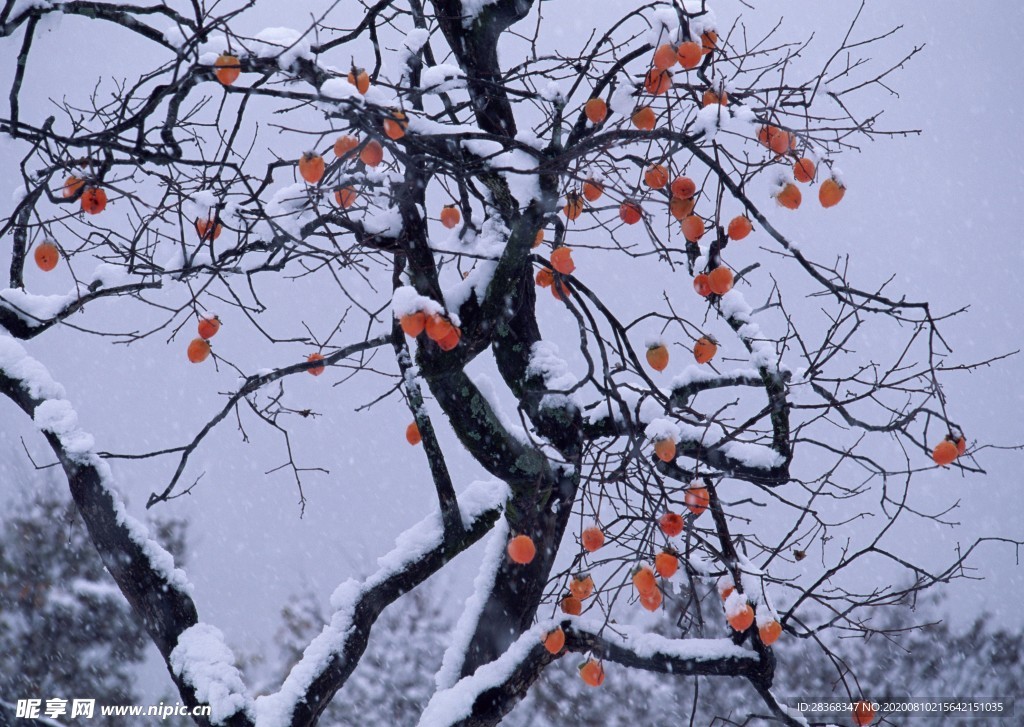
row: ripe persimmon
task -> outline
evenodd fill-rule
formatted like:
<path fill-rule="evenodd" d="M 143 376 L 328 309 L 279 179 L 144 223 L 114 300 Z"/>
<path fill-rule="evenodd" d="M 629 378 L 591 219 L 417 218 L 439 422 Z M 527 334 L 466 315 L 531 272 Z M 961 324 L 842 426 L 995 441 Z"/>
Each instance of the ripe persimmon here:
<path fill-rule="evenodd" d="M 627 200 L 621 203 L 619 210 L 620 219 L 627 225 L 632 225 L 638 223 L 642 217 L 642 209 L 637 202 L 631 200 Z"/>
<path fill-rule="evenodd" d="M 648 106 L 641 106 L 633 112 L 631 119 L 633 124 L 637 129 L 644 130 L 654 130 L 656 123 L 656 116 L 654 111 Z"/>
<path fill-rule="evenodd" d="M 605 679 L 605 675 L 602 664 L 598 661 L 594 659 L 590 659 L 579 667 L 579 672 L 582 679 L 588 686 L 594 687 L 598 687 L 602 685 Z"/>
<path fill-rule="evenodd" d="M 654 452 L 658 459 L 664 462 L 670 462 L 675 459 L 677 450 L 675 441 L 670 438 L 664 438 L 656 441 L 654 445 Z"/>
<path fill-rule="evenodd" d="M 384 132 L 391 140 L 396 141 L 405 136 L 408 125 L 407 117 L 403 111 L 397 109 L 393 109 L 389 111 L 389 116 L 385 117 L 382 124 Z"/>
<path fill-rule="evenodd" d="M 582 601 L 573 595 L 569 594 L 562 599 L 560 603 L 560 607 L 563 612 L 569 615 L 579 616 L 582 612 Z"/>
<path fill-rule="evenodd" d="M 720 94 L 708 88 L 702 95 L 702 106 L 706 107 L 714 105 L 728 106 L 728 93 L 723 90 Z"/>
<path fill-rule="evenodd" d="M 583 530 L 581 534 L 581 543 L 583 548 L 588 552 L 594 552 L 601 548 L 605 541 L 605 536 L 603 532 L 599 527 L 592 526 Z"/>
<path fill-rule="evenodd" d="M 712 292 L 708 275 L 701 273 L 694 277 L 693 284 L 694 290 L 701 296 L 707 298 Z"/>
<path fill-rule="evenodd" d="M 801 183 L 808 183 L 814 180 L 816 169 L 814 162 L 809 158 L 803 157 L 794 162 L 793 172 L 795 180 Z"/>
<path fill-rule="evenodd" d="M 730 222 L 727 229 L 727 234 L 730 239 L 736 241 L 741 240 L 748 236 L 752 230 L 752 223 L 745 215 L 740 215 L 733 218 Z"/>
<path fill-rule="evenodd" d="M 655 569 L 659 576 L 666 579 L 671 578 L 677 572 L 679 563 L 678 557 L 674 553 L 667 551 L 663 551 L 655 557 Z"/>
<path fill-rule="evenodd" d="M 681 231 L 687 241 L 694 242 L 699 242 L 705 231 L 704 222 L 699 216 L 691 215 L 684 218 L 681 222 Z"/>
<path fill-rule="evenodd" d="M 569 585 L 569 589 L 573 596 L 574 596 L 582 601 L 590 597 L 594 590 L 594 583 L 590 573 L 581 573 L 572 578 Z"/>
<path fill-rule="evenodd" d="M 107 195 L 103 189 L 96 187 L 90 187 L 85 190 L 80 198 L 80 202 L 82 210 L 89 214 L 95 215 L 100 213 L 105 209 L 107 202 Z"/>
<path fill-rule="evenodd" d="M 240 74 L 240 63 L 238 58 L 229 54 L 221 54 L 216 60 L 214 64 L 216 68 L 215 75 L 218 81 L 225 86 L 230 86 L 236 81 Z"/>
<path fill-rule="evenodd" d="M 730 625 L 735 631 L 740 632 L 746 631 L 754 622 L 754 611 L 748 603 L 743 603 L 741 607 L 737 609 L 731 609 L 731 611 L 727 616 L 727 620 Z"/>
<path fill-rule="evenodd" d="M 368 90 L 370 84 L 370 80 L 368 74 L 364 69 L 353 66 L 347 75 L 348 82 L 356 88 L 360 94 L 365 94 Z"/>
<path fill-rule="evenodd" d="M 565 644 L 565 634 L 561 627 L 556 627 L 555 629 L 544 636 L 543 643 L 546 650 L 553 655 L 557 655 L 561 651 Z"/>
<path fill-rule="evenodd" d="M 712 360 L 717 352 L 717 344 L 711 337 L 703 336 L 694 343 L 693 354 L 695 359 L 698 364 L 704 364 Z"/>
<path fill-rule="evenodd" d="M 661 589 L 655 588 L 655 590 L 648 594 L 640 594 L 639 601 L 642 607 L 649 611 L 655 612 L 660 606 L 663 600 Z"/>
<path fill-rule="evenodd" d="M 573 191 L 566 194 L 566 203 L 563 208 L 563 213 L 569 221 L 576 220 L 582 214 L 584 207 L 584 202 L 579 193 Z"/>
<path fill-rule="evenodd" d="M 667 367 L 669 360 L 669 352 L 666 346 L 662 342 L 648 347 L 646 354 L 647 361 L 651 368 L 657 371 L 662 371 Z"/>
<path fill-rule="evenodd" d="M 400 325 L 404 333 L 409 336 L 415 338 L 423 332 L 426 324 L 426 316 L 424 312 L 420 311 L 415 311 L 417 312 L 404 314 L 400 319 Z"/>
<path fill-rule="evenodd" d="M 785 183 L 775 194 L 775 198 L 778 204 L 783 207 L 792 210 L 796 210 L 800 205 L 802 201 L 802 195 L 798 187 L 792 183 Z"/>
<path fill-rule="evenodd" d="M 358 193 L 350 186 L 346 186 L 340 188 L 335 191 L 335 202 L 343 209 L 348 209 L 354 205 L 358 198 Z"/>
<path fill-rule="evenodd" d="M 339 158 L 344 158 L 353 150 L 359 146 L 358 138 L 350 135 L 343 135 L 338 137 L 333 147 L 334 154 Z"/>
<path fill-rule="evenodd" d="M 644 87 L 648 94 L 655 96 L 665 94 L 672 86 L 672 75 L 670 71 L 653 68 L 646 73 L 644 80 Z"/>
<path fill-rule="evenodd" d="M 782 628 L 778 621 L 773 619 L 759 626 L 759 637 L 764 645 L 769 646 L 776 642 L 782 633 Z"/>
<path fill-rule="evenodd" d="M 511 560 L 517 564 L 524 565 L 532 562 L 536 554 L 536 548 L 532 540 L 528 535 L 521 534 L 512 538 L 507 545 L 507 552 Z"/>
<path fill-rule="evenodd" d="M 653 570 L 647 565 L 638 566 L 633 572 L 632 577 L 632 582 L 637 591 L 640 595 L 649 594 L 657 590 L 657 581 Z"/>
<path fill-rule="evenodd" d="M 210 354 L 211 350 L 211 345 L 206 339 L 200 338 L 194 338 L 187 347 L 187 357 L 190 362 L 195 363 L 200 363 L 206 360 Z"/>
<path fill-rule="evenodd" d="M 668 171 L 663 165 L 657 164 L 653 164 L 647 168 L 644 174 L 644 183 L 649 187 L 656 190 L 664 188 L 668 184 L 669 178 Z"/>
<path fill-rule="evenodd" d="M 195 229 L 201 240 L 205 241 L 216 240 L 220 235 L 222 231 L 222 225 L 214 219 L 208 218 L 197 218 L 195 221 Z"/>
<path fill-rule="evenodd" d="M 689 70 L 696 68 L 700 63 L 703 55 L 701 45 L 692 41 L 688 41 L 679 45 L 677 49 L 677 61 L 684 69 Z"/>
<path fill-rule="evenodd" d="M 533 242 L 531 246 L 533 250 L 537 248 L 544 242 L 544 229 L 539 229 L 536 234 Z"/>
<path fill-rule="evenodd" d="M 593 179 L 589 179 L 583 182 L 582 189 L 583 195 L 587 201 L 594 202 L 602 196 L 604 191 L 602 183 Z"/>
<path fill-rule="evenodd" d="M 461 213 L 458 207 L 453 204 L 444 205 L 440 214 L 440 220 L 443 226 L 449 229 L 455 228 L 461 222 Z"/>
<path fill-rule="evenodd" d="M 958 456 L 957 444 L 947 439 L 943 439 L 933 450 L 932 457 L 936 464 L 940 466 L 946 466 L 952 463 Z"/>
<path fill-rule="evenodd" d="M 544 288 L 550 287 L 554 281 L 554 274 L 552 270 L 548 268 L 541 268 L 537 273 L 535 277 L 535 281 L 538 286 Z"/>
<path fill-rule="evenodd" d="M 314 376 L 318 376 L 325 372 L 325 365 L 321 364 L 319 365 L 315 365 L 307 369 L 308 373 Z M 307 358 L 307 362 L 315 362 L 324 360 L 324 356 L 320 353 L 312 353 Z"/>
<path fill-rule="evenodd" d="M 217 334 L 221 326 L 221 322 L 218 316 L 214 315 L 200 318 L 197 325 L 197 331 L 199 336 L 204 339 L 209 339 Z"/>
<path fill-rule="evenodd" d="M 672 182 L 670 188 L 671 193 L 674 198 L 685 199 L 690 199 L 695 195 L 697 188 L 696 183 L 690 178 L 686 176 L 678 176 Z"/>
<path fill-rule="evenodd" d="M 383 158 L 383 146 L 376 140 L 369 140 L 361 151 L 358 158 L 365 164 L 370 167 L 375 167 L 379 165 Z"/>
<path fill-rule="evenodd" d="M 731 578 L 726 576 L 720 579 L 718 583 L 718 589 L 720 597 L 723 602 L 734 592 L 735 586 Z"/>
<path fill-rule="evenodd" d="M 84 187 L 85 183 L 81 178 L 71 175 L 66 178 L 63 184 L 63 198 L 69 198 L 74 197 L 78 192 L 78 191 Z"/>
<path fill-rule="evenodd" d="M 710 497 L 707 488 L 703 487 L 690 487 L 686 492 L 684 498 L 684 503 L 693 515 L 697 518 L 706 511 L 710 503 Z"/>
<path fill-rule="evenodd" d="M 405 434 L 406 439 L 409 444 L 413 446 L 419 445 L 422 439 L 417 423 L 413 420 L 407 427 Z"/>
<path fill-rule="evenodd" d="M 300 176 L 309 184 L 316 184 L 323 178 L 325 170 L 325 164 L 322 156 L 315 152 L 307 151 L 300 158 L 298 165 Z"/>
<path fill-rule="evenodd" d="M 608 110 L 606 102 L 600 98 L 591 98 L 586 103 L 584 107 L 584 112 L 589 121 L 595 124 L 599 124 L 605 120 Z"/>
<path fill-rule="evenodd" d="M 961 456 L 966 453 L 967 445 L 965 437 L 961 435 L 957 440 L 956 444 L 957 448 L 958 456 Z"/>
<path fill-rule="evenodd" d="M 36 246 L 34 253 L 34 259 L 37 265 L 42 271 L 47 272 L 52 271 L 57 265 L 60 258 L 60 254 L 56 245 L 49 241 L 45 241 Z"/>
<path fill-rule="evenodd" d="M 875 710 L 873 705 L 869 701 L 861 700 L 853 704 L 852 713 L 852 717 L 853 723 L 859 727 L 865 727 L 871 724 L 875 716 Z"/>
<path fill-rule="evenodd" d="M 692 213 L 695 205 L 695 201 L 692 197 L 687 199 L 676 197 L 672 197 L 669 204 L 669 209 L 671 216 L 677 220 L 681 221 Z"/>
<path fill-rule="evenodd" d="M 722 265 L 712 270 L 708 275 L 708 281 L 712 292 L 718 295 L 723 295 L 733 288 L 734 276 L 730 268 L 724 265 Z"/>
<path fill-rule="evenodd" d="M 659 46 L 656 50 L 653 57 L 652 64 L 656 69 L 665 70 L 669 69 L 677 63 L 677 56 L 676 48 L 670 43 L 666 43 Z"/>
<path fill-rule="evenodd" d="M 685 525 L 685 521 L 682 516 L 677 513 L 671 512 L 667 512 L 659 518 L 658 522 L 660 528 L 665 535 L 669 537 L 675 537 L 682 533 Z"/>
<path fill-rule="evenodd" d="M 792 133 L 773 125 L 764 125 L 759 128 L 758 135 L 758 141 L 763 145 L 767 147 L 777 155 L 782 155 L 788 153 L 796 143 L 796 137 Z"/>
<path fill-rule="evenodd" d="M 845 194 L 846 189 L 835 177 L 831 177 L 823 182 L 820 186 L 818 195 L 821 206 L 825 208 L 829 208 L 838 204 L 842 199 Z"/>
<path fill-rule="evenodd" d="M 718 35 L 716 31 L 709 29 L 704 32 L 701 37 L 702 54 L 707 54 L 712 52 L 717 47 Z"/>
<path fill-rule="evenodd" d="M 551 265 L 554 270 L 564 275 L 568 275 L 575 271 L 575 265 L 572 256 L 572 252 L 571 248 L 563 246 L 552 251 L 550 258 Z"/>

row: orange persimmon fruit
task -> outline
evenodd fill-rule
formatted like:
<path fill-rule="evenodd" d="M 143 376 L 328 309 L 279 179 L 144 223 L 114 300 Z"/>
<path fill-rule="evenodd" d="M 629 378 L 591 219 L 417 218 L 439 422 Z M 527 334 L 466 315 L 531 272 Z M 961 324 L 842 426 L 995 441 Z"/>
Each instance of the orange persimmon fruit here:
<path fill-rule="evenodd" d="M 325 170 L 325 164 L 322 156 L 315 152 L 311 151 L 307 151 L 299 159 L 298 165 L 300 176 L 309 184 L 316 184 L 323 178 Z"/>
<path fill-rule="evenodd" d="M 576 268 L 575 264 L 572 258 L 572 252 L 571 248 L 562 246 L 552 251 L 550 258 L 551 265 L 554 270 L 564 275 L 570 275 Z"/>
<path fill-rule="evenodd" d="M 511 560 L 517 564 L 524 565 L 532 562 L 536 554 L 536 548 L 532 540 L 528 535 L 521 534 L 512 538 L 507 545 L 507 552 Z"/>
<path fill-rule="evenodd" d="M 665 535 L 669 537 L 675 537 L 682 533 L 685 525 L 685 521 L 682 516 L 677 513 L 671 512 L 667 512 L 659 518 L 658 522 L 660 528 Z"/>
<path fill-rule="evenodd" d="M 751 221 L 745 215 L 738 215 L 731 220 L 727 228 L 727 234 L 730 239 L 736 241 L 741 240 L 748 236 L 753 229 Z"/>
<path fill-rule="evenodd" d="M 594 97 L 588 100 L 584 107 L 584 112 L 589 121 L 595 124 L 603 122 L 607 116 L 608 107 L 606 103 L 603 99 Z"/>
<path fill-rule="evenodd" d="M 194 338 L 187 347 L 187 357 L 190 362 L 195 363 L 200 363 L 209 357 L 211 350 L 211 345 L 206 339 L 200 338 Z"/>
<path fill-rule="evenodd" d="M 200 318 L 197 325 L 197 331 L 199 336 L 204 339 L 209 339 L 216 335 L 220 329 L 221 322 L 218 316 L 214 315 Z"/>
<path fill-rule="evenodd" d="M 240 74 L 240 63 L 238 58 L 229 54 L 221 54 L 216 60 L 214 64 L 216 68 L 215 75 L 217 80 L 225 86 L 230 86 L 236 81 Z"/>
<path fill-rule="evenodd" d="M 47 272 L 52 271 L 57 265 L 60 258 L 60 254 L 56 245 L 49 241 L 45 241 L 36 246 L 34 253 L 34 259 L 37 265 L 42 271 Z"/>
<path fill-rule="evenodd" d="M 667 367 L 669 360 L 669 352 L 666 346 L 662 342 L 648 347 L 646 354 L 647 361 L 651 368 L 657 371 L 662 371 Z"/>
<path fill-rule="evenodd" d="M 695 359 L 698 364 L 703 364 L 707 363 L 713 359 L 717 352 L 717 345 L 711 337 L 703 336 L 694 343 L 693 354 Z"/>

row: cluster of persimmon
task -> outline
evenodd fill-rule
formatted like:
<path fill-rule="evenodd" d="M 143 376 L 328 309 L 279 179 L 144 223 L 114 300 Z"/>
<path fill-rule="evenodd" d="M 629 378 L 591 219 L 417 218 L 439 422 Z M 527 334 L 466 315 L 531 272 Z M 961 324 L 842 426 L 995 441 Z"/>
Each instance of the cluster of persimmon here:
<path fill-rule="evenodd" d="M 753 608 L 742 593 L 737 592 L 734 582 L 731 577 L 726 576 L 718 581 L 718 589 L 726 614 L 727 620 L 731 628 L 739 633 L 746 631 L 754 624 L 755 616 Z M 765 646 L 770 646 L 776 642 L 781 635 L 782 631 L 781 624 L 771 615 L 761 621 L 758 627 L 758 635 Z"/>
<path fill-rule="evenodd" d="M 416 338 L 425 332 L 428 339 L 436 343 L 441 350 L 446 352 L 454 349 L 461 339 L 461 330 L 450 321 L 446 316 L 439 314 L 428 314 L 421 310 L 401 315 L 400 324 L 406 335 Z"/>
<path fill-rule="evenodd" d="M 197 327 L 198 337 L 194 338 L 187 347 L 187 359 L 193 363 L 200 363 L 206 360 L 211 352 L 210 340 L 220 330 L 221 322 L 218 316 L 214 315 L 200 317 Z"/>
<path fill-rule="evenodd" d="M 797 183 L 806 184 L 814 182 L 817 172 L 815 163 L 811 158 L 799 155 L 796 150 L 797 140 L 795 133 L 770 124 L 759 126 L 757 137 L 758 141 L 773 152 L 778 157 L 793 157 L 793 178 Z M 845 194 L 845 185 L 833 174 L 823 181 L 819 187 L 818 193 L 819 201 L 822 207 L 829 208 L 838 204 Z M 802 195 L 798 186 L 788 181 L 781 184 L 774 194 L 777 203 L 782 207 L 793 210 L 798 209 L 802 202 Z"/>
<path fill-rule="evenodd" d="M 543 288 L 549 288 L 556 300 L 562 301 L 571 296 L 571 291 L 566 280 L 554 277 L 556 272 L 564 276 L 568 276 L 577 269 L 572 258 L 572 249 L 563 245 L 552 251 L 550 258 L 550 268 L 546 267 L 540 269 L 535 278 L 536 284 Z M 541 231 L 535 240 L 543 241 L 543 231 Z"/>
<path fill-rule="evenodd" d="M 932 457 L 936 464 L 940 466 L 946 466 L 950 464 L 966 452 L 967 445 L 965 437 L 962 433 L 958 433 L 950 432 L 941 442 L 936 445 L 932 452 Z"/>
<path fill-rule="evenodd" d="M 107 204 L 107 195 L 103 189 L 93 184 L 89 184 L 83 179 L 74 175 L 70 175 L 64 181 L 62 194 L 65 199 L 70 199 L 81 193 L 79 200 L 82 210 L 91 215 L 96 215 L 104 210 Z"/>

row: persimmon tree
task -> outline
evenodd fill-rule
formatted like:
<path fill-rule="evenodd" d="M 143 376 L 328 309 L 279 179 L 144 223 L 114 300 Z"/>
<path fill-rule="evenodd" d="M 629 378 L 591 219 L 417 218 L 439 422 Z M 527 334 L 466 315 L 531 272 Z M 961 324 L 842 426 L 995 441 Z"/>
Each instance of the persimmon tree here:
<path fill-rule="evenodd" d="M 19 155 L 4 166 L 24 182 L 0 229 L 10 244 L 9 287 L 0 294 L 0 389 L 37 424 L 62 466 L 93 543 L 160 651 L 186 704 L 210 703 L 213 724 L 312 726 L 355 668 L 383 609 L 479 540 L 488 538 L 480 574 L 447 653 L 421 724 L 494 724 L 510 711 L 546 666 L 560 657 L 584 661 L 587 684 L 629 667 L 672 675 L 723 675 L 749 680 L 773 720 L 802 723 L 772 692 L 777 647 L 830 630 L 871 635 L 870 610 L 958 576 L 979 539 L 935 572 L 899 553 L 896 523 L 943 516 L 908 506 L 914 474 L 938 464 L 978 473 L 980 445 L 968 443 L 941 388 L 946 374 L 981 364 L 953 363 L 940 324 L 954 313 L 905 299 L 887 274 L 859 285 L 848 278 L 848 260 L 822 261 L 783 233 L 808 205 L 834 206 L 859 183 L 839 174 L 839 157 L 867 140 L 914 132 L 881 128 L 878 108 L 861 108 L 918 49 L 883 60 L 890 35 L 863 35 L 854 18 L 838 48 L 811 53 L 808 28 L 753 35 L 741 18 L 716 18 L 703 2 L 641 4 L 598 22 L 590 36 L 553 41 L 544 7 L 529 0 L 386 0 L 329 4 L 293 29 L 246 30 L 263 4 L 4 1 L 0 31 L 15 62 L 1 129 Z M 147 504 L 160 507 L 199 487 L 189 460 L 226 419 L 277 431 L 304 508 L 303 481 L 317 465 L 292 456 L 289 423 L 326 404 L 292 396 L 287 382 L 313 374 L 346 386 L 382 377 L 410 412 L 401 426 L 438 504 L 365 581 L 344 583 L 332 596 L 333 615 L 275 693 L 253 699 L 217 628 L 202 621 L 185 575 L 121 505 L 104 451 L 80 427 L 68 394 L 15 340 L 57 334 L 84 305 L 120 307 L 120 345 L 161 337 L 195 365 L 219 367 L 231 392 L 189 440 L 130 456 L 159 458 L 167 475 Z M 133 39 L 150 49 L 124 77 L 53 91 L 50 114 L 28 113 L 28 69 L 52 61 L 36 53 L 39 33 L 61 17 L 60 35 L 79 29 Z M 264 285 L 291 279 L 336 323 L 326 339 L 300 326 L 282 336 L 262 324 L 276 306 Z M 217 340 L 225 335 L 261 337 L 298 354 L 284 367 L 218 355 Z M 684 613 L 671 633 L 647 634 L 619 623 L 625 609 L 662 608 L 668 598 Z M 467 454 L 495 479 L 467 487 L 452 481 L 447 461 Z M 69 282 L 66 296 L 41 296 L 25 284 L 31 265 Z M 857 575 L 882 564 L 904 570 L 910 586 L 864 585 Z M 501 391 L 486 392 L 470 370 L 480 360 L 500 372 Z M 867 696 L 838 652 L 830 656 L 852 699 Z M 444 451 L 438 428 L 451 427 L 461 451 Z M 825 514 L 843 499 L 857 504 L 845 519 Z M 173 306 L 153 296 L 173 284 L 180 295 Z M 890 344 L 865 352 L 864 337 Z M 560 628 L 564 646 L 546 639 Z"/>

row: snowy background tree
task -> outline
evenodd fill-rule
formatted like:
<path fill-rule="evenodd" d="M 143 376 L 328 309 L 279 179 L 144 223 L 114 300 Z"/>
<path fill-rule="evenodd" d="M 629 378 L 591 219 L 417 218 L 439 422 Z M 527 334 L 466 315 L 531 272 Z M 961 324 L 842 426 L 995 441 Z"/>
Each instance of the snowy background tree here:
<path fill-rule="evenodd" d="M 53 476 L 29 473 L 26 469 L 8 465 L 6 473 L 33 487 L 5 511 L 0 527 L 0 695 L 5 719 L 14 720 L 13 706 L 17 699 L 48 697 L 71 699 L 76 697 L 96 699 L 99 704 L 132 704 L 142 699 L 134 677 L 143 660 L 148 639 L 143 627 L 106 571 L 67 495 L 66 485 Z M 181 523 L 159 523 L 154 530 L 179 561 L 184 561 L 184 531 Z M 87 724 L 87 719 L 64 719 L 71 724 Z"/>
<path fill-rule="evenodd" d="M 950 543 L 954 502 L 923 494 L 918 483 L 983 474 L 983 461 L 1015 443 L 982 439 L 950 382 L 966 373 L 1006 366 L 1007 345 L 967 359 L 953 354 L 963 302 L 923 303 L 927 289 L 885 255 L 856 253 L 886 225 L 837 223 L 855 191 L 884 196 L 893 155 L 880 155 L 856 177 L 839 172 L 840 160 L 870 144 L 903 144 L 919 127 L 883 124 L 900 71 L 921 49 L 892 30 L 866 29 L 856 4 L 822 47 L 807 21 L 792 27 L 740 3 L 596 7 L 591 18 L 552 15 L 530 2 L 378 2 L 356 12 L 337 1 L 318 3 L 287 27 L 267 2 L 228 5 L 11 2 L 0 9 L 0 35 L 11 58 L 3 162 L 20 176 L 0 232 L 11 241 L 9 286 L 0 293 L 0 388 L 38 430 L 60 463 L 94 546 L 149 634 L 186 704 L 210 703 L 214 724 L 314 725 L 353 673 L 384 610 L 474 546 L 479 572 L 446 647 L 421 724 L 493 724 L 508 714 L 554 661 L 585 661 L 591 683 L 621 668 L 712 678 L 742 677 L 760 699 L 756 711 L 788 725 L 800 722 L 778 699 L 785 646 L 832 630 L 878 644 L 887 627 L 873 615 L 967 574 L 981 547 L 1020 539 L 999 519 L 965 529 L 962 543 Z M 235 563 L 230 579 L 248 578 L 258 597 L 233 598 L 241 612 L 262 594 L 271 553 L 338 577 L 322 627 L 277 688 L 258 697 L 246 684 L 222 631 L 201 617 L 194 584 L 119 500 L 114 470 L 149 506 L 212 514 L 204 530 L 227 545 L 213 560 Z M 360 538 L 337 527 L 337 512 L 309 507 L 309 494 L 334 488 L 357 521 L 386 523 L 396 548 L 353 569 Z M 262 488 L 290 486 L 294 517 L 338 535 L 334 550 L 288 544 L 283 506 Z M 105 48 L 95 62 L 56 73 L 67 35 L 80 27 Z M 836 673 L 847 700 L 873 696 L 857 668 Z M 81 425 L 73 400 L 103 412 Z M 562 649 L 545 640 L 554 629 L 566 638 Z M 77 381 L 69 392 L 49 372 Z"/>

